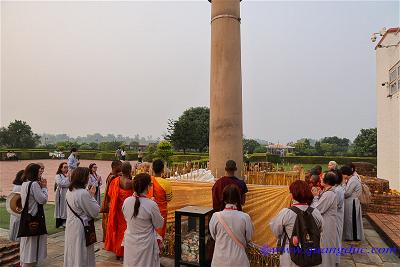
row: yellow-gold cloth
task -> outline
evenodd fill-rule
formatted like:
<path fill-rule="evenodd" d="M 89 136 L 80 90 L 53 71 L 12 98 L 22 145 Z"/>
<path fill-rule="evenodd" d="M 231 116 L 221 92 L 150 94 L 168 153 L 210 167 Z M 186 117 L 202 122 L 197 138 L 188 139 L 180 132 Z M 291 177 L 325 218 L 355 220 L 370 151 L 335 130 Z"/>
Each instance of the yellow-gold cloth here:
<path fill-rule="evenodd" d="M 246 195 L 246 202 L 243 208 L 245 212 L 249 214 L 253 222 L 255 230 L 252 241 L 259 245 L 263 245 L 267 244 L 271 247 L 276 247 L 276 239 L 270 230 L 269 225 L 270 220 L 283 208 L 290 206 L 291 200 L 291 196 L 287 186 L 267 186 L 247 184 L 249 191 Z M 173 197 L 172 201 L 168 203 L 168 223 L 173 223 L 175 210 L 176 210 L 189 205 L 209 207 L 212 207 L 212 183 L 192 182 L 183 182 L 171 181 L 172 185 Z"/>

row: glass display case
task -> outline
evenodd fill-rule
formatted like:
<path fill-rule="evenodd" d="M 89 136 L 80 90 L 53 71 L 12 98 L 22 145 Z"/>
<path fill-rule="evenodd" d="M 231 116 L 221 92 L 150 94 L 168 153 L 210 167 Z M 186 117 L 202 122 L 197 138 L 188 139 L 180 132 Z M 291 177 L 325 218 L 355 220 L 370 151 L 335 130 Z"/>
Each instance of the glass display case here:
<path fill-rule="evenodd" d="M 210 266 L 212 249 L 212 242 L 208 225 L 213 212 L 213 208 L 193 206 L 188 206 L 175 211 L 175 266 L 179 266 L 183 265 L 190 266 Z"/>

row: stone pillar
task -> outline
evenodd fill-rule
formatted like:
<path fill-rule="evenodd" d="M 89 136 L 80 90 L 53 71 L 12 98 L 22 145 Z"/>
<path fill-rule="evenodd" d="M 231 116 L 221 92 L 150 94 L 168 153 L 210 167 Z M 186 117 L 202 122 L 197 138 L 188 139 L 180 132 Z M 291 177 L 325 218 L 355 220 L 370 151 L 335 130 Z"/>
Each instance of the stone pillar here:
<path fill-rule="evenodd" d="M 243 153 L 242 140 L 243 136 L 242 115 L 242 91 L 241 68 L 241 50 L 240 27 L 240 0 L 211 0 L 211 64 L 210 87 L 210 132 L 209 147 L 210 169 L 214 175 L 218 178 L 224 175 L 225 162 L 230 159 L 234 160 L 237 164 L 238 169 L 237 176 L 241 176 L 243 161 Z"/>

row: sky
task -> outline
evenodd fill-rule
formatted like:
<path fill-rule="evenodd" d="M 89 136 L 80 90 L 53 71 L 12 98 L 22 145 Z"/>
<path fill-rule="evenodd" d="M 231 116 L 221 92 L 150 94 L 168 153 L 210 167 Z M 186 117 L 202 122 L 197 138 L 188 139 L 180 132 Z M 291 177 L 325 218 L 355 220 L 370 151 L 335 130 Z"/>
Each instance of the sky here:
<path fill-rule="evenodd" d="M 1 1 L 1 103 L 0 126 L 6 126 L 16 119 L 27 121 L 35 133 L 65 133 L 71 136 L 99 133 L 161 137 L 166 132 L 168 119 L 177 119 L 188 107 L 209 106 L 210 62 L 210 2 L 204 0 L 198 1 L 60 2 L 56 1 L 38 2 Z M 375 50 L 369 36 L 383 27 L 395 27 L 399 25 L 399 1 L 314 2 L 256 1 L 241 1 L 242 82 L 243 98 L 243 125 L 245 137 L 284 143 L 306 137 L 317 139 L 333 135 L 354 139 L 362 128 L 376 127 Z"/>

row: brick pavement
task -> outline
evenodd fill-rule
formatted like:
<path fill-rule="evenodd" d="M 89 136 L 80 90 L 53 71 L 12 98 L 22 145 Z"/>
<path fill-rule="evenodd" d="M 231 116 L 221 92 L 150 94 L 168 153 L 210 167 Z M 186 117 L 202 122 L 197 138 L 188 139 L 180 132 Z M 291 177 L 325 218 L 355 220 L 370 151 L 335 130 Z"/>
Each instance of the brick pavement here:
<path fill-rule="evenodd" d="M 380 254 L 367 253 L 365 254 L 349 254 L 341 256 L 341 266 L 346 267 L 400 267 L 400 258 L 396 255 L 392 253 Z M 64 237 L 64 232 L 59 232 L 48 237 L 48 255 L 47 259 L 39 264 L 40 267 L 59 267 L 63 265 Z M 343 247 L 360 247 L 365 248 L 370 251 L 372 247 L 380 248 L 389 247 L 389 246 L 379 235 L 365 217 L 364 220 L 365 240 L 361 242 L 343 242 Z M 122 262 L 116 260 L 113 254 L 104 250 L 102 242 L 97 242 L 95 246 L 96 262 L 97 266 L 104 267 L 122 266 Z M 98 240 L 102 240 L 101 219 L 95 222 Z M 174 266 L 173 260 L 168 258 L 162 258 L 161 261 L 165 267 L 170 267 Z M 0 237 L 7 237 L 7 230 L 0 230 Z"/>

